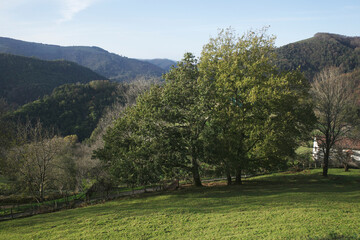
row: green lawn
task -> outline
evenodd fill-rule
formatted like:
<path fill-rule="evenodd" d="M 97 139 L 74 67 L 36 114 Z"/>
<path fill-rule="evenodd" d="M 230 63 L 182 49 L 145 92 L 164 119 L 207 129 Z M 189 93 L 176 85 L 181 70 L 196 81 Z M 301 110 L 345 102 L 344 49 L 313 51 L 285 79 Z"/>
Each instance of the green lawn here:
<path fill-rule="evenodd" d="M 270 176 L 257 177 L 246 181 L 243 186 L 228 186 L 205 187 L 200 189 L 192 188 L 180 190 L 174 192 L 158 194 L 146 194 L 139 197 L 128 198 L 88 207 L 35 216 L 28 218 L 4 222 L 0 222 L 0 239 L 360 239 L 360 170 L 352 170 L 348 173 L 344 173 L 342 169 L 331 169 L 329 179 L 323 179 L 319 170 L 295 174 L 274 174 Z"/>

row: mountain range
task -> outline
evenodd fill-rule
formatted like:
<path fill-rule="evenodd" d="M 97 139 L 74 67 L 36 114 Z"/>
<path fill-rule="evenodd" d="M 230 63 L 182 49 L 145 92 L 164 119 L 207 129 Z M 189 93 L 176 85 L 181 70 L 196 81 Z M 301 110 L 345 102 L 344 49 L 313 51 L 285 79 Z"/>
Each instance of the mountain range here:
<path fill-rule="evenodd" d="M 12 113 L 13 119 L 21 119 L 41 117 L 46 126 L 55 125 L 63 135 L 77 134 L 80 140 L 88 138 L 103 113 L 103 109 L 109 106 L 116 101 L 122 101 L 116 90 L 121 84 L 107 81 L 91 81 L 96 80 L 109 79 L 119 81 L 129 81 L 138 78 L 160 78 L 161 74 L 168 70 L 176 62 L 166 59 L 138 60 L 124 57 L 110 53 L 98 47 L 64 47 L 25 42 L 12 39 L 0 38 L 0 52 L 6 52 L 6 54 L 0 54 L 0 97 L 5 98 L 9 103 L 20 105 L 27 103 Z M 299 68 L 310 82 L 324 67 L 335 66 L 340 67 L 349 79 L 353 80 L 360 86 L 360 37 L 350 37 L 327 33 L 316 33 L 314 37 L 280 47 L 276 49 L 277 57 L 276 63 L 281 70 L 291 70 Z M 49 61 L 49 59 L 65 59 L 65 57 L 73 62 L 63 60 Z M 10 52 L 21 56 L 8 54 Z M 48 59 L 42 61 L 38 58 Z"/>
<path fill-rule="evenodd" d="M 137 78 L 160 78 L 165 71 L 164 69 L 149 62 L 125 57 L 109 52 L 99 47 L 73 46 L 67 47 L 30 42 L 23 41 L 9 38 L 0 37 L 0 53 L 5 53 L 29 57 L 35 57 L 44 60 L 64 60 L 71 61 L 86 67 L 107 78 L 116 81 L 130 81 Z"/>
<path fill-rule="evenodd" d="M 107 51 L 101 48 L 97 47 L 76 46 L 68 47 L 29 42 L 8 38 L 0 37 L 0 53 L 6 53 L 23 56 L 34 57 L 44 60 L 57 60 L 61 59 L 74 62 L 86 67 L 111 80 L 120 81 L 131 81 L 137 78 L 159 78 L 177 62 L 167 59 L 134 59 L 121 56 Z M 352 71 L 360 66 L 360 37 L 351 37 L 328 33 L 316 33 L 314 37 L 283 46 L 276 49 L 278 57 L 277 65 L 284 70 L 291 70 L 300 67 L 305 76 L 311 80 L 318 71 L 327 66 L 336 66 L 340 67 L 346 72 Z"/>

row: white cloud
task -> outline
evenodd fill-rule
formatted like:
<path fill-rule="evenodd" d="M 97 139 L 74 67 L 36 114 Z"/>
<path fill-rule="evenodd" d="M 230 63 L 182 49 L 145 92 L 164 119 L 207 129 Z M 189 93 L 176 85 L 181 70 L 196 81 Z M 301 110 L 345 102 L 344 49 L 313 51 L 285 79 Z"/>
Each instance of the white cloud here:
<path fill-rule="evenodd" d="M 55 7 L 61 17 L 56 22 L 60 23 L 72 20 L 75 15 L 80 12 L 92 5 L 99 0 L 0 0 L 0 12 L 10 13 L 16 9 L 21 8 L 25 6 L 30 7 L 38 6 Z"/>
<path fill-rule="evenodd" d="M 75 15 L 81 11 L 84 10 L 96 2 L 98 0 L 60 0 L 61 8 L 61 12 L 62 18 L 58 20 L 59 23 L 68 21 L 72 20 Z"/>

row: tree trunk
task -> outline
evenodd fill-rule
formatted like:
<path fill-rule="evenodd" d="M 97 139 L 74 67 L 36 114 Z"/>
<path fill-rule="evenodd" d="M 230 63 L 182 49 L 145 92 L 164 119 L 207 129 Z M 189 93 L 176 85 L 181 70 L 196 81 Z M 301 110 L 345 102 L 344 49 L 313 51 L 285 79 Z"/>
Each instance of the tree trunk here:
<path fill-rule="evenodd" d="M 228 186 L 232 185 L 232 180 L 230 172 L 227 172 L 227 184 Z"/>
<path fill-rule="evenodd" d="M 39 195 L 40 197 L 40 202 L 43 202 L 44 200 L 44 184 L 42 183 L 40 183 Z"/>
<path fill-rule="evenodd" d="M 241 167 L 238 167 L 236 170 L 236 175 L 235 184 L 238 185 L 242 185 L 241 172 Z"/>
<path fill-rule="evenodd" d="M 196 159 L 194 157 L 192 160 L 192 168 L 193 178 L 195 186 L 199 187 L 203 186 L 202 185 L 199 172 L 199 167 Z"/>
<path fill-rule="evenodd" d="M 349 166 L 346 162 L 344 165 L 344 169 L 346 173 L 347 172 L 349 171 Z"/>
<path fill-rule="evenodd" d="M 323 173 L 324 178 L 325 177 L 328 177 L 328 167 L 329 159 L 330 149 L 326 148 L 324 155 Z"/>

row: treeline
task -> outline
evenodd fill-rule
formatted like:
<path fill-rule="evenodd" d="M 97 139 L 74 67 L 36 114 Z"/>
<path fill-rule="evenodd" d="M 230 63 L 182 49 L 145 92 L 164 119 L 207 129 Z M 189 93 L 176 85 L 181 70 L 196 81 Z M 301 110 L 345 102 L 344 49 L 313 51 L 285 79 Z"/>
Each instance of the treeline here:
<path fill-rule="evenodd" d="M 184 59 L 168 73 L 164 75 L 166 82 L 164 86 L 155 86 L 139 97 L 136 105 L 126 110 L 122 117 L 116 120 L 114 127 L 110 128 L 104 136 L 105 146 L 95 151 L 95 156 L 101 160 L 108 171 L 116 179 L 131 186 L 153 184 L 168 178 L 183 178 L 188 174 L 192 175 L 195 186 L 201 186 L 201 176 L 204 170 L 210 170 L 228 178 L 228 185 L 232 183 L 232 176 L 236 176 L 235 183 L 241 184 L 241 174 L 262 171 L 284 169 L 287 161 L 293 154 L 299 140 L 310 131 L 315 120 L 309 95 L 309 83 L 299 71 L 281 72 L 276 69 L 273 40 L 261 31 L 259 33 L 251 32 L 239 38 L 231 30 L 221 31 L 217 38 L 212 39 L 204 47 L 199 61 L 190 53 L 185 54 Z"/>

